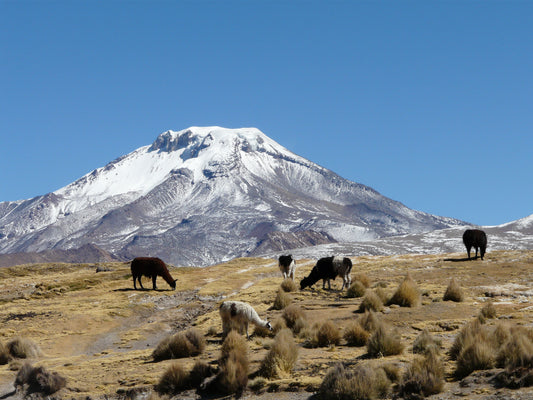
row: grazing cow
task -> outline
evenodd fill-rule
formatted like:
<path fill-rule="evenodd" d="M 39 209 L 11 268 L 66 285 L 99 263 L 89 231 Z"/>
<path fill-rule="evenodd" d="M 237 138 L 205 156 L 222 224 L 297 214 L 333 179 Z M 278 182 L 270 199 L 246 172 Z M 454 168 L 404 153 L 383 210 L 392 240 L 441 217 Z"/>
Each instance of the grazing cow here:
<path fill-rule="evenodd" d="M 468 259 L 471 259 L 470 254 L 472 247 L 474 247 L 476 251 L 476 255 L 475 257 L 477 260 L 478 254 L 478 248 L 480 252 L 480 257 L 482 261 L 486 251 L 487 243 L 487 237 L 485 232 L 481 230 L 475 229 L 469 229 L 464 232 L 463 237 L 463 242 L 466 247 L 468 255 Z"/>
<path fill-rule="evenodd" d="M 136 290 L 136 279 L 139 282 L 141 289 L 144 289 L 141 280 L 142 275 L 152 278 L 153 285 L 153 289 L 156 290 L 156 280 L 157 276 L 161 276 L 171 287 L 174 291 L 176 287 L 176 280 L 173 279 L 168 270 L 165 263 L 161 259 L 153 257 L 136 257 L 131 263 L 131 270 L 133 278 L 134 289 Z"/>
<path fill-rule="evenodd" d="M 292 255 L 281 255 L 278 260 L 278 265 L 283 275 L 284 279 L 291 278 L 294 282 L 295 266 L 295 261 L 292 257 Z"/>
<path fill-rule="evenodd" d="M 326 280 L 328 284 L 328 289 L 331 289 L 330 281 L 331 279 L 335 280 L 338 275 L 342 276 L 343 280 L 342 291 L 346 285 L 347 289 L 351 282 L 351 278 L 350 274 L 352 267 L 352 263 L 350 259 L 346 257 L 326 257 L 318 260 L 318 261 L 311 271 L 309 275 L 301 280 L 300 285 L 301 290 L 302 290 L 315 284 L 318 280 L 323 279 L 323 288 L 325 290 Z"/>

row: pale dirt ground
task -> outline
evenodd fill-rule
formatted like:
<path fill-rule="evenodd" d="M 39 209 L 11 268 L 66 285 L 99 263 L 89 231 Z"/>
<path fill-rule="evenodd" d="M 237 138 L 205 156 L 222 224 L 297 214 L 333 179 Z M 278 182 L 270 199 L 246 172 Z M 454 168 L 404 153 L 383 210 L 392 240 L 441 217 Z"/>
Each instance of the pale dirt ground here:
<path fill-rule="evenodd" d="M 67 387 L 52 396 L 59 399 L 148 398 L 158 380 L 171 363 L 178 362 L 189 368 L 199 359 L 215 364 L 219 355 L 221 326 L 217 305 L 225 298 L 246 301 L 252 304 L 261 316 L 275 322 L 282 312 L 270 309 L 282 279 L 275 260 L 252 258 L 237 260 L 203 269 L 171 268 L 171 274 L 178 279 L 176 291 L 172 291 L 162 279 L 158 279 L 158 290 L 134 291 L 128 263 L 102 264 L 113 271 L 95 273 L 96 266 L 87 264 L 54 264 L 0 268 L 0 341 L 5 343 L 16 336 L 27 337 L 37 342 L 44 354 L 32 362 L 67 377 Z M 533 251 L 500 251 L 488 253 L 484 261 L 444 261 L 463 258 L 465 254 L 353 257 L 354 266 L 352 277 L 362 272 L 370 278 L 372 286 L 380 284 L 390 296 L 409 272 L 423 294 L 421 306 L 413 308 L 390 307 L 380 314 L 383 320 L 398 329 L 406 348 L 400 356 L 387 357 L 373 362 L 392 362 L 402 369 L 412 360 L 411 345 L 423 328 L 442 340 L 445 353 L 464 324 L 476 317 L 487 300 L 494 301 L 499 321 L 528 326 L 533 324 L 532 282 Z M 305 348 L 302 339 L 296 339 L 300 345 L 299 360 L 291 377 L 270 381 L 260 395 L 247 390 L 243 398 L 300 400 L 312 397 L 329 368 L 337 362 L 362 362 L 367 349 L 346 346 L 344 342 L 332 348 Z M 322 285 L 319 281 L 314 289 L 290 293 L 293 300 L 305 310 L 310 323 L 331 319 L 342 329 L 356 317 L 361 298 L 349 299 L 339 292 L 341 282 L 337 278 L 331 291 L 321 289 Z M 430 398 L 443 400 L 470 399 L 533 399 L 532 389 L 511 390 L 494 388 L 488 381 L 495 371 L 475 373 L 461 382 L 453 379 L 454 362 L 445 356 L 447 380 L 443 393 Z M 207 347 L 203 354 L 195 358 L 152 362 L 151 353 L 162 338 L 191 326 L 207 335 Z M 18 362 L 0 366 L 0 399 L 17 399 L 23 396 L 12 387 Z M 258 369 L 272 339 L 251 336 L 249 345 L 252 373 Z M 453 276 L 466 293 L 463 303 L 442 302 L 442 296 Z M 297 282 L 314 266 L 314 260 L 297 260 Z M 200 399 L 195 392 L 185 392 L 175 398 Z M 144 288 L 152 287 L 146 278 Z M 213 328 L 218 334 L 208 335 Z"/>

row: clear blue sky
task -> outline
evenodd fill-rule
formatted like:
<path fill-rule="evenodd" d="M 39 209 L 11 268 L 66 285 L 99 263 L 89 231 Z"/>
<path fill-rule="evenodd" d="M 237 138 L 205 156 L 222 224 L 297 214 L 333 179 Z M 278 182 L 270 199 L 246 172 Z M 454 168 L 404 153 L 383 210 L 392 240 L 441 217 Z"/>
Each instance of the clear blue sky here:
<path fill-rule="evenodd" d="M 351 180 L 362 183 L 411 208 L 484 225 L 500 224 L 533 214 L 533 2 L 525 1 L 106 1 L 0 1 L 0 201 L 24 199 L 55 191 L 94 169 L 151 142 L 164 130 L 179 130 L 192 126 L 256 127 L 288 149 Z"/>

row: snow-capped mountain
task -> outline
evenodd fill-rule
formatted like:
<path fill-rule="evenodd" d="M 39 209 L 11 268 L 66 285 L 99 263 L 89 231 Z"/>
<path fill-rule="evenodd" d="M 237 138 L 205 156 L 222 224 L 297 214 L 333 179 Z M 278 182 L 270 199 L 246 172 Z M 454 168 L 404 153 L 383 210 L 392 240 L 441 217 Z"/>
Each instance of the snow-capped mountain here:
<path fill-rule="evenodd" d="M 28 200 L 0 203 L 0 253 L 35 252 L 50 249 L 71 249 L 90 243 L 117 255 L 129 258 L 139 255 L 156 255 L 175 265 L 206 265 L 249 254 L 322 243 L 363 241 L 387 236 L 426 232 L 465 224 L 460 221 L 412 210 L 400 203 L 387 198 L 369 187 L 349 181 L 326 169 L 289 151 L 255 128 L 227 129 L 216 127 L 192 127 L 185 130 L 163 132 L 154 142 L 89 173 L 71 184 L 52 193 Z"/>

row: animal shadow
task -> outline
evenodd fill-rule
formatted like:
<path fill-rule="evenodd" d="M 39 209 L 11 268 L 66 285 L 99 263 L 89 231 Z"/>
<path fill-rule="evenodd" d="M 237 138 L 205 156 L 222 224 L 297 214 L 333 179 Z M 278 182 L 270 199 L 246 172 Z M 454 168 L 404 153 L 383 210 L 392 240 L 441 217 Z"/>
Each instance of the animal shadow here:
<path fill-rule="evenodd" d="M 448 258 L 444 259 L 444 261 L 457 262 L 461 262 L 475 260 L 479 258 L 479 256 L 473 256 L 475 257 L 467 258 L 469 257 L 463 258 Z"/>
<path fill-rule="evenodd" d="M 173 291 L 170 289 L 162 289 L 158 288 L 154 290 L 155 289 L 150 289 L 146 288 L 142 289 L 126 288 L 120 288 L 118 289 L 114 289 L 113 292 L 121 292 L 138 291 L 142 292 L 145 291 L 149 291 L 162 292 Z"/>

